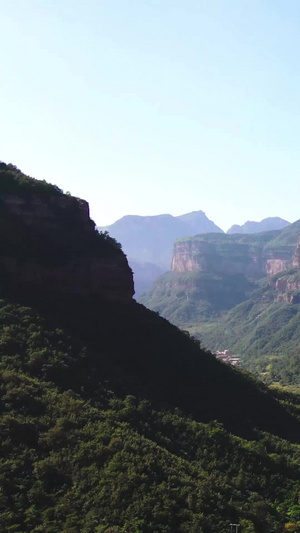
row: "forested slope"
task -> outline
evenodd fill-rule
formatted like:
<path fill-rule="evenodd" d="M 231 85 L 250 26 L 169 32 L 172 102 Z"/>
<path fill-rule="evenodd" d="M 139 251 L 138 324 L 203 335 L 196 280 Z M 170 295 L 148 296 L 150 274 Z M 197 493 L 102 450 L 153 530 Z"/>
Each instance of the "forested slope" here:
<path fill-rule="evenodd" d="M 296 524 L 300 516 L 298 497 L 300 486 L 300 447 L 268 434 L 256 434 L 256 441 L 251 442 L 231 435 L 217 422 L 204 424 L 183 416 L 178 410 L 154 409 L 148 401 L 127 396 L 123 401 L 104 384 L 93 384 L 93 402 L 90 401 L 89 376 L 82 370 L 88 366 L 88 348 L 73 342 L 62 330 L 48 329 L 44 320 L 31 309 L 2 302 L 0 311 L 1 367 L 1 412 L 0 527 L 3 532 L 121 532 L 227 532 L 230 522 L 239 522 L 244 531 L 282 531 L 284 524 Z M 296 414 L 300 409 L 298 398 L 286 395 L 281 398 Z"/>

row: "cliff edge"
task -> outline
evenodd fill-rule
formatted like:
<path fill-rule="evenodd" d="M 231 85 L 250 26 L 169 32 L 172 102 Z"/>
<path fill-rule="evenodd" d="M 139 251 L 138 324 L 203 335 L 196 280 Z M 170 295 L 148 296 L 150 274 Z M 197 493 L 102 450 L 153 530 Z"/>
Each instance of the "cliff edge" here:
<path fill-rule="evenodd" d="M 126 258 L 119 244 L 106 234 L 99 234 L 90 218 L 88 202 L 65 194 L 58 187 L 25 176 L 14 166 L 0 163 L 0 228 L 3 235 L 0 252 L 0 290 L 2 296 L 13 295 L 51 296 L 51 294 L 91 297 L 95 296 L 112 301 L 129 302 L 134 294 L 133 277 Z"/>

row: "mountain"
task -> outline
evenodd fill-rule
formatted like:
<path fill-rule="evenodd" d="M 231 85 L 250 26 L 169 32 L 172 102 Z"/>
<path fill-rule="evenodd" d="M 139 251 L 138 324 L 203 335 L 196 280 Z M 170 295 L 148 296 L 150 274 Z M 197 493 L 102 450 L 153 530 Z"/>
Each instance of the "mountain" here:
<path fill-rule="evenodd" d="M 139 296 L 150 287 L 152 283 L 159 273 L 169 270 L 171 264 L 173 244 L 176 238 L 198 233 L 215 232 L 224 233 L 221 229 L 208 219 L 203 211 L 197 211 L 176 217 L 167 214 L 154 216 L 137 216 L 129 215 L 120 219 L 110 226 L 102 227 L 98 227 L 98 230 L 103 232 L 108 231 L 110 235 L 123 245 L 122 247 L 127 256 L 135 274 L 135 285 L 136 295 Z"/>
<path fill-rule="evenodd" d="M 279 230 L 284 228 L 291 223 L 279 217 L 269 217 L 260 221 L 261 222 L 249 221 L 246 222 L 242 225 L 234 225 L 230 227 L 226 233 L 229 234 L 239 233 L 248 234 L 256 233 L 275 230 Z"/>
<path fill-rule="evenodd" d="M 291 268 L 276 275 L 265 281 L 262 287 L 251 294 L 249 299 L 233 309 L 218 322 L 201 327 L 201 337 L 205 339 L 205 343 L 212 348 L 225 345 L 235 352 L 241 354 L 244 366 L 260 375 L 268 382 L 274 381 L 296 385 L 300 385 L 300 354 L 299 350 L 300 332 L 300 238 L 298 237 Z M 294 227 L 300 229 L 299 221 Z"/>
<path fill-rule="evenodd" d="M 285 391 L 271 390 L 246 373 L 225 365 L 199 346 L 199 342 L 133 300 L 132 272 L 118 243 L 110 236 L 98 234 L 89 216 L 87 203 L 66 195 L 58 188 L 26 176 L 13 166 L 2 163 L 0 167 L 0 385 L 1 409 L 0 532 L 145 533 L 226 532 L 232 522 L 241 524 L 244 531 L 274 533 L 297 528 L 300 517 L 298 498 L 300 479 L 299 467 L 300 441 L 299 397 Z"/>
<path fill-rule="evenodd" d="M 300 220 L 281 230 L 249 235 L 221 235 L 211 234 L 178 240 L 175 244 L 171 272 L 165 274 L 157 279 L 152 290 L 147 293 L 142 300 L 145 305 L 194 334 L 211 350 L 221 350 L 228 349 L 241 357 L 244 367 L 263 375 L 264 379 L 300 385 L 300 368 L 298 368 L 300 333 Z"/>
<path fill-rule="evenodd" d="M 289 244 L 286 240 L 280 241 L 280 232 L 273 231 L 259 234 L 245 235 L 208 234 L 179 239 L 175 243 L 171 271 L 159 277 L 154 284 L 152 289 L 142 297 L 142 303 L 151 309 L 157 311 L 177 325 L 189 328 L 217 316 L 247 299 L 256 288 L 259 280 L 267 276 L 274 275 L 291 267 L 297 236 Z M 288 231 L 288 235 L 293 234 L 293 224 Z"/>

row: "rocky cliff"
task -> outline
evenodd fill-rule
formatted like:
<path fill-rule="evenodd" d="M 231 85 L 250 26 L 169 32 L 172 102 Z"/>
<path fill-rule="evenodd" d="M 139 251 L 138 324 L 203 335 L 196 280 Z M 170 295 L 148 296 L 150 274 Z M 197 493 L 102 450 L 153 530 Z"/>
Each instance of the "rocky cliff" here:
<path fill-rule="evenodd" d="M 212 273 L 230 275 L 241 274 L 253 279 L 257 279 L 267 276 L 271 276 L 287 270 L 293 265 L 293 256 L 291 247 L 286 250 L 279 248 L 276 250 L 266 245 L 276 236 L 276 232 L 266 232 L 255 236 L 249 235 L 242 237 L 238 235 L 218 235 L 198 236 L 188 239 L 179 240 L 175 243 L 171 271 L 177 273 L 198 271 Z"/>
<path fill-rule="evenodd" d="M 152 289 L 142 298 L 142 302 L 150 308 L 161 313 L 167 319 L 184 328 L 193 328 L 204 322 L 220 316 L 251 297 L 262 285 L 267 289 L 255 297 L 268 305 L 274 302 L 296 304 L 300 299 L 300 241 L 298 236 L 300 232 L 300 220 L 280 231 L 274 231 L 257 234 L 243 235 L 208 234 L 176 240 L 172 264 L 172 271 L 157 279 Z"/>
<path fill-rule="evenodd" d="M 293 263 L 292 264 L 294 268 L 300 268 L 300 234 L 298 237 L 297 244 L 293 259 Z"/>
<path fill-rule="evenodd" d="M 7 293 L 44 295 L 50 297 L 52 292 L 58 295 L 79 295 L 88 297 L 97 296 L 109 300 L 130 301 L 134 293 L 132 273 L 125 256 L 116 242 L 106 235 L 101 235 L 96 231 L 94 222 L 89 218 L 89 207 L 87 202 L 64 194 L 56 188 L 42 189 L 40 183 L 25 176 L 13 167 L 1 163 L 0 172 L 0 227 L 4 236 L 1 243 L 0 256 L 0 288 L 2 296 Z"/>
<path fill-rule="evenodd" d="M 297 241 L 297 243 L 290 267 L 292 267 L 291 269 L 285 272 L 282 272 L 283 276 L 277 276 L 273 277 L 270 281 L 270 285 L 275 291 L 273 296 L 273 300 L 277 302 L 282 302 L 292 304 L 300 304 L 300 235 Z"/>

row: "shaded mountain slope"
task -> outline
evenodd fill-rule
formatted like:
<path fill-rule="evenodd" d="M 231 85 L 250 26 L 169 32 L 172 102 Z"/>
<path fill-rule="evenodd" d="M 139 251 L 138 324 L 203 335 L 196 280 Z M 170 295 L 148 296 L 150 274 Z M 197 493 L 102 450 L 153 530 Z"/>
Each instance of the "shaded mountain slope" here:
<path fill-rule="evenodd" d="M 255 433 L 256 443 L 232 436 L 215 421 L 205 425 L 183 417 L 179 412 L 156 410 L 146 401 L 129 396 L 121 400 L 103 383 L 98 382 L 92 403 L 87 368 L 89 364 L 89 349 L 74 341 L 61 330 L 47 327 L 47 322 L 33 310 L 0 301 L 0 396 L 1 400 L 0 423 L 2 438 L 0 444 L 1 463 L 0 476 L 1 493 L 0 508 L 0 526 L 3 533 L 14 531 L 24 533 L 36 531 L 84 533 L 105 532 L 175 533 L 227 531 L 230 522 L 239 522 L 246 531 L 279 533 L 287 522 L 295 525 L 300 511 L 297 506 L 300 477 L 299 468 L 300 446 L 290 444 L 271 435 Z M 300 408 L 297 398 L 283 393 L 277 397 L 295 411 Z"/>

